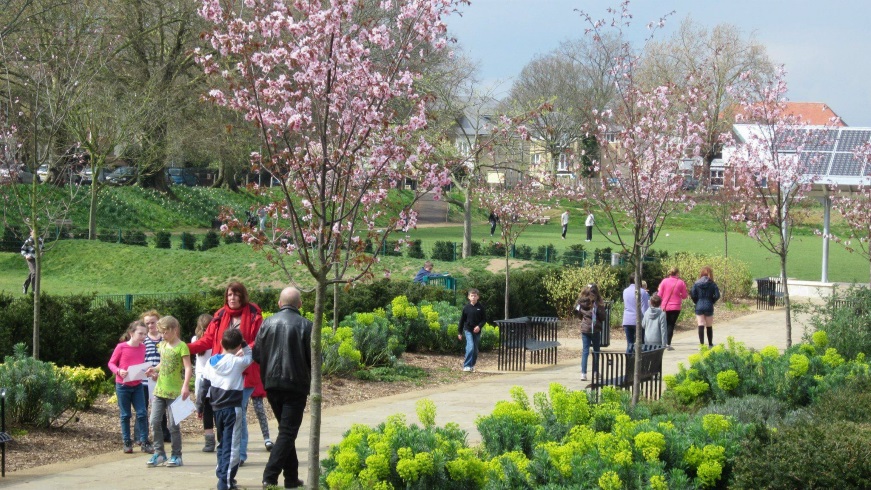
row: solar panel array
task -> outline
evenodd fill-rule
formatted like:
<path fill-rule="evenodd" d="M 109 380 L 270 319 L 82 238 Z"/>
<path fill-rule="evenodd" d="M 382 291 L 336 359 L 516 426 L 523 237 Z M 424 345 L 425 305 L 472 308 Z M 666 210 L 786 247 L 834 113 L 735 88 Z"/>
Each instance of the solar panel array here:
<path fill-rule="evenodd" d="M 836 180 L 839 176 L 850 179 L 871 176 L 871 165 L 855 157 L 854 152 L 865 144 L 871 142 L 871 128 L 845 128 L 825 129 L 812 128 L 795 130 L 795 135 L 802 144 L 801 160 L 807 166 L 806 173 L 818 177 L 822 180 Z M 782 149 L 795 151 L 795 145 L 787 149 L 785 144 Z"/>

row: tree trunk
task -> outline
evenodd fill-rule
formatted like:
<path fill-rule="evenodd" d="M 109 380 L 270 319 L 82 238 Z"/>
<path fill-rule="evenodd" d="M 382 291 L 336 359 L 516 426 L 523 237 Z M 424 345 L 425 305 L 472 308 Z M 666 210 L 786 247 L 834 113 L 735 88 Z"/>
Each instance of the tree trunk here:
<path fill-rule="evenodd" d="M 509 316 L 509 279 L 510 275 L 509 262 L 509 247 L 506 242 L 505 258 L 506 262 L 505 277 L 504 304 L 504 319 L 508 320 Z"/>
<path fill-rule="evenodd" d="M 472 235 L 472 211 L 471 186 L 467 186 L 463 191 L 464 196 L 463 209 L 463 238 L 462 257 L 465 259 L 471 257 L 472 253 L 471 249 Z"/>
<path fill-rule="evenodd" d="M 635 407 L 639 401 L 640 387 L 641 346 L 643 342 L 642 329 L 642 317 L 641 296 L 642 264 L 643 256 L 640 251 L 638 246 L 636 245 L 634 250 L 635 254 L 635 292 L 636 314 L 635 343 L 634 341 L 634 372 L 632 384 L 632 388 L 631 406 Z"/>
<path fill-rule="evenodd" d="M 101 185 L 98 180 L 99 172 L 103 165 L 95 164 L 91 166 L 92 172 L 92 179 L 90 193 L 90 200 L 88 224 L 88 239 L 93 240 L 97 239 L 96 224 L 96 216 L 98 201 L 98 186 Z"/>
<path fill-rule="evenodd" d="M 339 291 L 339 284 L 334 282 L 333 287 L 333 321 L 332 330 L 334 334 L 338 328 L 339 322 L 339 303 L 338 299 Z"/>
<path fill-rule="evenodd" d="M 321 431 L 322 409 L 322 365 L 320 360 L 322 359 L 321 331 L 323 324 L 323 317 L 327 277 L 322 275 L 317 278 L 317 285 L 315 291 L 315 300 L 313 328 L 311 338 L 311 357 L 312 361 L 311 372 L 310 407 L 310 416 L 311 416 L 308 459 L 309 463 L 306 488 L 315 489 L 319 488 L 320 466 L 319 450 Z"/>
<path fill-rule="evenodd" d="M 791 333 L 791 315 L 790 300 L 787 279 L 787 258 L 785 253 L 782 253 L 780 257 L 781 261 L 781 279 L 783 287 L 783 294 L 786 317 L 786 348 L 788 349 L 792 346 Z"/>
<path fill-rule="evenodd" d="M 227 165 L 221 160 L 218 170 L 218 174 L 212 186 L 214 188 L 225 187 L 234 192 L 238 192 L 239 187 L 234 177 L 233 172 L 229 170 Z"/>

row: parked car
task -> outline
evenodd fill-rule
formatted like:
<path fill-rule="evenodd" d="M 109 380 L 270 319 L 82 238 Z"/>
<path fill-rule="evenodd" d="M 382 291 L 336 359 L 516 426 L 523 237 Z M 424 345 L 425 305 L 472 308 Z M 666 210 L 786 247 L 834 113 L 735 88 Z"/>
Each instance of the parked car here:
<path fill-rule="evenodd" d="M 4 184 L 13 183 L 31 184 L 35 178 L 37 183 L 40 182 L 38 175 L 35 174 L 29 171 L 25 165 L 20 164 L 18 165 L 7 165 L 0 167 L 0 183 Z"/>
<path fill-rule="evenodd" d="M 123 166 L 117 168 L 106 176 L 106 183 L 110 185 L 117 185 L 115 186 L 126 185 L 136 179 L 137 175 L 135 167 Z"/>
<path fill-rule="evenodd" d="M 48 164 L 43 164 L 38 167 L 36 174 L 39 178 L 41 182 L 45 182 L 48 178 L 49 171 L 49 167 Z"/>
<path fill-rule="evenodd" d="M 196 176 L 186 168 L 169 168 L 168 171 L 170 182 L 175 185 L 179 185 L 194 186 L 198 185 L 198 180 Z"/>

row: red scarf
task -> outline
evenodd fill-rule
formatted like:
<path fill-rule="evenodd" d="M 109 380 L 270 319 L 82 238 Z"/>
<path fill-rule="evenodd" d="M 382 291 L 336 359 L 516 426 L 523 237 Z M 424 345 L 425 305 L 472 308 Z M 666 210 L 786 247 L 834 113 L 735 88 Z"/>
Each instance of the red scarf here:
<path fill-rule="evenodd" d="M 247 304 L 238 309 L 231 309 L 226 303 L 223 307 L 225 314 L 221 316 L 221 321 L 217 332 L 224 332 L 231 324 L 232 318 L 241 314 L 239 328 L 244 338 L 246 334 L 250 333 L 253 326 L 252 323 L 251 305 Z M 245 339 L 249 344 L 248 339 Z"/>

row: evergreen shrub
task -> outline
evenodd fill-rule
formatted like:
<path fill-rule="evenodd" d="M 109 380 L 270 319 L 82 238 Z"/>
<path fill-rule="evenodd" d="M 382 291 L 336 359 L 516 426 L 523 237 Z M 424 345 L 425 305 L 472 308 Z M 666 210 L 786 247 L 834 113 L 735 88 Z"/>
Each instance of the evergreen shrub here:
<path fill-rule="evenodd" d="M 29 356 L 28 347 L 23 343 L 15 344 L 13 355 L 5 357 L 4 361 L 0 366 L 0 386 L 7 388 L 6 403 L 7 416 L 13 425 L 32 425 L 42 427 L 48 427 L 58 420 L 64 412 L 73 408 L 76 403 L 76 392 L 71 382 L 55 368 L 55 364 L 38 360 Z"/>
<path fill-rule="evenodd" d="M 410 242 L 407 252 L 407 257 L 412 258 L 420 259 L 424 259 L 425 255 L 422 249 L 422 241 L 418 239 Z"/>
<path fill-rule="evenodd" d="M 171 233 L 166 231 L 159 231 L 154 234 L 155 242 L 155 248 L 162 249 L 171 249 Z"/>
<path fill-rule="evenodd" d="M 213 230 L 209 230 L 205 235 L 200 246 L 200 250 L 203 251 L 218 247 L 220 243 L 220 239 L 218 234 Z"/>
<path fill-rule="evenodd" d="M 147 246 L 147 242 L 145 233 L 141 231 L 137 230 L 123 230 L 122 236 L 121 243 L 128 245 L 141 246 Z"/>
<path fill-rule="evenodd" d="M 180 248 L 184 250 L 196 250 L 196 238 L 193 234 L 186 232 L 182 232 L 181 237 Z"/>
<path fill-rule="evenodd" d="M 455 246 L 454 242 L 446 241 L 436 241 L 434 244 L 431 259 L 435 260 L 450 261 L 455 261 Z"/>

